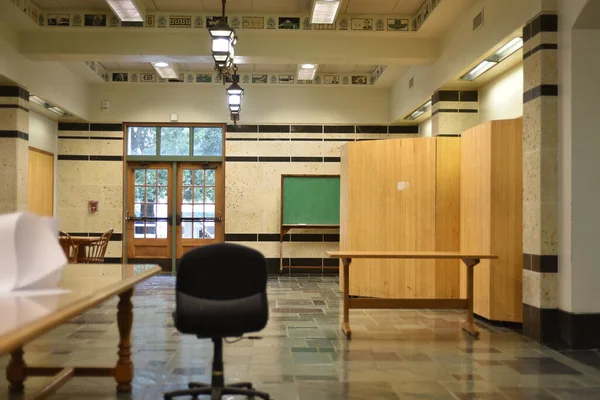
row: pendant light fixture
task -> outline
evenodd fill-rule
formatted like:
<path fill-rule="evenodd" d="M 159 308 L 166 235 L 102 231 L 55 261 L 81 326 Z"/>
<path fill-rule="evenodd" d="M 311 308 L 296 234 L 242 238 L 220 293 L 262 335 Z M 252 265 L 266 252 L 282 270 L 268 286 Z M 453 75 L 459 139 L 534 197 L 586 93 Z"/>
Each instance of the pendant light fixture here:
<path fill-rule="evenodd" d="M 208 28 L 210 34 L 212 39 L 212 55 L 215 62 L 215 69 L 223 82 L 225 82 L 225 78 L 231 74 L 231 68 L 234 62 L 235 48 L 237 41 L 237 37 L 233 28 L 232 28 L 226 23 L 225 10 L 226 0 L 222 0 L 222 16 L 218 23 Z"/>
<path fill-rule="evenodd" d="M 241 104 L 243 96 L 244 91 L 239 85 L 239 75 L 237 74 L 238 68 L 235 64 L 233 67 L 232 83 L 226 90 L 231 119 L 235 125 L 239 119 L 241 108 Z"/>

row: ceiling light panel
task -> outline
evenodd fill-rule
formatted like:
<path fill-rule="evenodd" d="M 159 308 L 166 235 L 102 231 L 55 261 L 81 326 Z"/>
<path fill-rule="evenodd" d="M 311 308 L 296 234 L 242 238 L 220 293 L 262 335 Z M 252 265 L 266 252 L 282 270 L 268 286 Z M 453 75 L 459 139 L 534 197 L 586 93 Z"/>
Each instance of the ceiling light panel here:
<path fill-rule="evenodd" d="M 513 39 L 503 46 L 491 56 L 487 59 L 488 61 L 499 62 L 503 61 L 505 59 L 523 47 L 523 39 L 520 37 L 518 37 Z"/>
<path fill-rule="evenodd" d="M 341 0 L 314 0 L 311 18 L 311 23 L 316 24 L 333 24 L 339 11 Z"/>
<path fill-rule="evenodd" d="M 159 76 L 164 79 L 179 79 L 179 75 L 177 70 L 174 64 L 168 63 L 166 63 L 167 67 L 158 66 L 161 65 L 165 65 L 160 62 L 154 62 L 156 63 L 151 63 L 153 67 Z"/>
<path fill-rule="evenodd" d="M 493 67 L 499 63 L 495 62 L 484 60 L 474 68 L 461 77 L 461 80 L 469 81 L 473 81 Z"/>
<path fill-rule="evenodd" d="M 304 63 L 306 64 L 302 64 L 298 65 L 297 75 L 297 79 L 300 81 L 309 80 L 313 80 L 318 69 L 318 65 L 316 64 L 310 64 Z"/>
<path fill-rule="evenodd" d="M 118 16 L 121 21 L 144 21 L 145 17 L 145 6 L 142 0 L 106 0 L 106 1 L 115 14 Z"/>

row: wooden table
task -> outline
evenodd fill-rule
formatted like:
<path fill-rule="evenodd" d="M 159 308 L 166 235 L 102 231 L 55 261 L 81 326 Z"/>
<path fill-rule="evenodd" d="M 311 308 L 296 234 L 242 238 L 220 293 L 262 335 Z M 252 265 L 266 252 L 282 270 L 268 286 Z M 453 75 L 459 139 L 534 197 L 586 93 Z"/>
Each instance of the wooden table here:
<path fill-rule="evenodd" d="M 77 260 L 73 260 L 76 262 L 81 259 L 85 258 L 85 246 L 100 239 L 100 236 L 91 237 L 79 236 L 72 236 L 73 245 L 77 248 Z"/>
<path fill-rule="evenodd" d="M 483 259 L 497 259 L 497 256 L 477 253 L 445 252 L 413 252 L 369 251 L 334 251 L 326 253 L 332 258 L 342 259 L 344 276 L 343 293 L 343 319 L 342 330 L 347 338 L 351 338 L 351 329 L 349 323 L 349 309 L 387 309 L 394 308 L 417 309 L 466 309 L 467 313 L 466 321 L 462 325 L 463 329 L 475 337 L 479 337 L 479 331 L 474 322 L 473 309 L 473 289 L 474 267 Z M 370 298 L 350 299 L 349 294 L 349 268 L 353 258 L 376 259 L 461 259 L 467 268 L 467 299 L 384 299 Z"/>
<path fill-rule="evenodd" d="M 135 285 L 161 272 L 160 267 L 153 265 L 92 264 L 87 265 L 72 264 L 64 267 L 59 287 L 71 291 L 67 293 L 39 296 L 0 297 L 0 314 L 4 317 L 0 326 L 0 356 L 10 353 L 11 358 L 6 371 L 10 391 L 18 393 L 23 391 L 25 378 L 32 376 L 55 376 L 54 380 L 33 398 L 45 398 L 58 389 L 74 376 L 114 377 L 117 382 L 117 392 L 130 392 L 134 371 L 131 355 L 131 332 L 133 320 L 133 306 L 131 300 Z M 117 320 L 120 336 L 118 347 L 118 358 L 115 368 L 101 368 L 80 366 L 72 367 L 38 367 L 25 365 L 23 346 L 34 339 L 79 315 L 97 305 L 117 295 L 121 298 L 118 304 Z"/>

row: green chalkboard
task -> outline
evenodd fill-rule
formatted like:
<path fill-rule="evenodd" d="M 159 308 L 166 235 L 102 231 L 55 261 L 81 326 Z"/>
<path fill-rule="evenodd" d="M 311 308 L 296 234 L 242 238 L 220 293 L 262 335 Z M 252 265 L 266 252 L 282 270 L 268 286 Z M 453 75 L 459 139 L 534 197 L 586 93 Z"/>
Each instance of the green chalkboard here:
<path fill-rule="evenodd" d="M 282 175 L 282 225 L 339 225 L 340 221 L 340 176 L 324 176 L 314 175 L 314 176 Z"/>

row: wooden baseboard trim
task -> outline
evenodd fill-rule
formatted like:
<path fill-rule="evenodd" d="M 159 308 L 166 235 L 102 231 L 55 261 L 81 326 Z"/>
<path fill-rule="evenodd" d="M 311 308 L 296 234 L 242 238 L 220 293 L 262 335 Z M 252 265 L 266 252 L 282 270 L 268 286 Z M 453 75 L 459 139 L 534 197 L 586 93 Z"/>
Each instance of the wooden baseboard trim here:
<path fill-rule="evenodd" d="M 466 309 L 468 304 L 466 299 L 386 299 L 364 298 L 349 298 L 348 303 L 350 309 Z"/>

